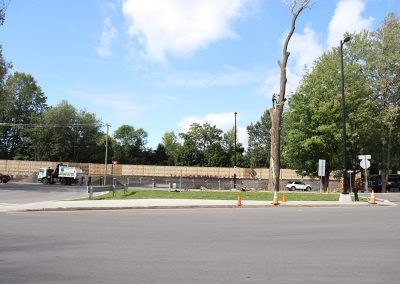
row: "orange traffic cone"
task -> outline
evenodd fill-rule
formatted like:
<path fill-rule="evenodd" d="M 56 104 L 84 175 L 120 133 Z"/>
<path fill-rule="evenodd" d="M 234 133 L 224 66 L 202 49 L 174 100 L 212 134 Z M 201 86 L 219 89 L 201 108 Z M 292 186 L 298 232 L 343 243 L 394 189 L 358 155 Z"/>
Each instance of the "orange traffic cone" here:
<path fill-rule="evenodd" d="M 275 191 L 273 201 L 273 205 L 278 205 L 279 204 L 277 191 Z"/>
<path fill-rule="evenodd" d="M 283 192 L 282 202 L 287 202 L 286 193 L 287 192 Z"/>
<path fill-rule="evenodd" d="M 242 205 L 241 200 L 240 194 L 239 196 L 238 194 L 237 202 L 237 206 L 241 206 Z"/>
<path fill-rule="evenodd" d="M 376 199 L 374 193 L 374 192 L 372 189 L 370 200 L 367 202 L 370 204 L 377 204 Z"/>

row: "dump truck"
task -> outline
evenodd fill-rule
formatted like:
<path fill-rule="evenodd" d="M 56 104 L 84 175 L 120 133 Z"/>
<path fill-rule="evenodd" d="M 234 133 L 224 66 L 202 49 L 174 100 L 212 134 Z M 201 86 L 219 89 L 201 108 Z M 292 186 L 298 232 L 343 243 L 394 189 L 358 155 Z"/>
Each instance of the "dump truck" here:
<path fill-rule="evenodd" d="M 79 182 L 79 181 L 83 176 L 83 172 L 81 168 L 68 166 L 61 164 L 57 164 L 57 166 L 54 170 L 50 168 L 40 168 L 38 174 L 38 179 L 37 177 L 38 182 L 45 184 L 50 184 L 59 183 L 63 185 L 71 185 Z"/>

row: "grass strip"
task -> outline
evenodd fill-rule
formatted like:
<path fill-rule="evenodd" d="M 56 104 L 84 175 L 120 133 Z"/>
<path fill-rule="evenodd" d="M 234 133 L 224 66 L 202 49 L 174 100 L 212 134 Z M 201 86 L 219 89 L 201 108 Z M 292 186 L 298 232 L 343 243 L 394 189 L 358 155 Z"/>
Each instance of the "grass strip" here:
<path fill-rule="evenodd" d="M 112 196 L 112 192 L 92 198 L 95 200 L 130 199 L 198 199 L 221 200 L 237 200 L 239 194 L 242 200 L 259 200 L 264 201 L 273 200 L 274 194 L 273 192 L 245 192 L 237 191 L 239 192 L 223 191 L 183 191 L 179 192 L 162 190 L 134 189 L 130 189 L 125 195 L 123 190 L 117 190 L 115 197 Z M 339 201 L 339 194 L 331 194 L 286 192 L 287 201 Z M 282 200 L 283 193 L 281 191 L 278 195 L 279 200 Z"/>

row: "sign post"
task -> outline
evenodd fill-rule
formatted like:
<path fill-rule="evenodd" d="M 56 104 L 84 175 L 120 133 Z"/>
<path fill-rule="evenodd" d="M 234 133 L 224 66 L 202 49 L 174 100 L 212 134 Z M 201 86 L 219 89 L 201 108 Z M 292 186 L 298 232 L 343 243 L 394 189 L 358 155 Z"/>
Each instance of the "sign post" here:
<path fill-rule="evenodd" d="M 365 192 L 368 192 L 368 183 L 367 174 L 367 170 L 370 166 L 370 162 L 369 159 L 371 159 L 371 155 L 359 155 L 358 157 L 360 160 L 360 165 L 364 170 L 365 168 Z"/>
<path fill-rule="evenodd" d="M 322 159 L 320 159 L 319 162 L 318 172 L 318 176 L 320 176 L 320 193 L 322 193 L 322 177 L 325 176 L 325 167 L 326 161 Z"/>
<path fill-rule="evenodd" d="M 352 186 L 352 173 L 355 171 L 351 170 L 346 171 L 349 173 L 349 180 L 350 192 L 352 192 L 353 191 Z"/>

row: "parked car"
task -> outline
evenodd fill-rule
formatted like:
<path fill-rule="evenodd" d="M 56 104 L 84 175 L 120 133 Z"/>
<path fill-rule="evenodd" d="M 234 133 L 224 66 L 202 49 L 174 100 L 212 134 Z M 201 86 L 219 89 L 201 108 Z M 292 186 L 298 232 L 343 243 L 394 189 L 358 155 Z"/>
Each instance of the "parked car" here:
<path fill-rule="evenodd" d="M 10 180 L 10 176 L 8 175 L 3 175 L 1 172 L 0 174 L 0 183 L 6 183 Z"/>
<path fill-rule="evenodd" d="M 300 190 L 306 191 L 310 191 L 312 190 L 312 186 L 303 182 L 299 181 L 295 181 L 291 182 L 291 180 L 286 186 L 287 189 L 291 191 Z"/>

